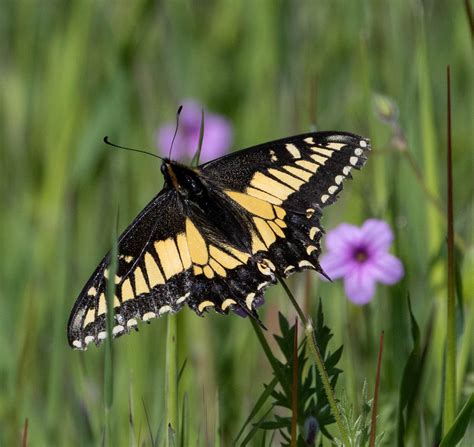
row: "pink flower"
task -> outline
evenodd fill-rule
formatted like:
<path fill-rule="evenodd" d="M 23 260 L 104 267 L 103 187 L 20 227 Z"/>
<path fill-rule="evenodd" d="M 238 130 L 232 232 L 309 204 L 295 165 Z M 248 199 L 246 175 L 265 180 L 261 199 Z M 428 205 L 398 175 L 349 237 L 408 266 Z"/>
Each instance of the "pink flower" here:
<path fill-rule="evenodd" d="M 399 259 L 387 252 L 393 240 L 393 234 L 388 224 L 382 220 L 370 219 L 365 221 L 361 228 L 348 224 L 342 224 L 328 232 L 326 239 L 327 254 L 322 257 L 321 264 L 323 269 L 331 279 L 344 278 L 344 286 L 346 295 L 353 303 L 361 305 L 369 302 L 375 294 L 376 283 L 393 284 L 399 281 L 404 275 L 403 265 Z"/>
<path fill-rule="evenodd" d="M 183 108 L 180 116 L 179 127 L 174 143 L 171 156 L 176 160 L 191 160 L 198 147 L 201 121 L 201 115 L 203 106 L 194 100 L 186 100 L 182 102 Z M 232 127 L 228 120 L 221 116 L 204 111 L 205 115 L 204 128 L 204 132 L 200 162 L 208 161 L 223 155 L 227 152 L 232 141 Z M 157 145 L 160 153 L 164 156 L 168 156 L 169 151 L 175 130 L 175 123 L 167 123 L 160 128 L 157 133 Z"/>

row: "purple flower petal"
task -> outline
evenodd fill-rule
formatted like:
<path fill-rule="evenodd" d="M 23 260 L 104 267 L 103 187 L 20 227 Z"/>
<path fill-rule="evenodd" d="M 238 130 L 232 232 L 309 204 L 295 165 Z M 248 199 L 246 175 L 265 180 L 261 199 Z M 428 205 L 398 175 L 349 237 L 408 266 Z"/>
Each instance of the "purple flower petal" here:
<path fill-rule="evenodd" d="M 332 280 L 340 278 L 346 275 L 358 266 L 354 262 L 349 255 L 341 255 L 338 253 L 331 252 L 321 257 L 320 264 L 323 270 Z"/>
<path fill-rule="evenodd" d="M 217 115 L 211 115 L 205 117 L 205 124 L 203 142 L 201 157 L 202 162 L 214 159 L 225 154 L 230 146 L 232 139 L 232 129 L 228 121 Z"/>
<path fill-rule="evenodd" d="M 393 284 L 401 279 L 404 273 L 402 264 L 399 259 L 387 252 L 393 240 L 393 234 L 388 224 L 382 220 L 370 219 L 365 222 L 361 228 L 347 224 L 341 224 L 333 230 L 328 232 L 326 245 L 329 251 L 321 260 L 321 265 L 324 271 L 333 279 L 344 278 L 345 292 L 349 299 L 359 305 L 369 302 L 375 293 L 376 282 L 381 282 L 385 284 Z"/>
<path fill-rule="evenodd" d="M 326 246 L 330 252 L 331 251 L 341 253 L 346 253 L 359 243 L 362 234 L 360 228 L 353 225 L 347 224 L 341 224 L 332 230 L 327 234 L 326 241 Z"/>
<path fill-rule="evenodd" d="M 157 144 L 159 152 L 162 156 L 168 157 L 169 153 L 175 130 L 175 126 L 171 124 L 165 125 L 160 128 L 157 133 Z M 172 159 L 183 159 L 189 157 L 187 147 L 188 149 L 188 144 L 186 139 L 182 131 L 178 131 L 173 145 L 172 154 Z"/>
<path fill-rule="evenodd" d="M 360 305 L 368 303 L 373 297 L 375 293 L 375 278 L 368 272 L 362 266 L 351 271 L 349 274 L 345 276 L 344 285 L 346 296 L 354 303 Z"/>
<path fill-rule="evenodd" d="M 174 129 L 173 125 L 169 124 L 170 125 L 165 125 L 159 128 L 157 132 L 157 136 L 156 138 L 157 142 L 157 146 L 160 154 L 164 155 L 168 153 L 173 137 L 174 133 Z"/>
<path fill-rule="evenodd" d="M 391 229 L 389 225 L 385 222 L 381 220 L 375 219 L 367 219 L 364 223 L 361 229 L 362 236 L 361 239 L 366 245 L 369 250 L 374 251 L 387 251 L 389 248 L 393 240 L 393 234 Z"/>
<path fill-rule="evenodd" d="M 174 143 L 171 157 L 175 160 L 185 159 L 190 160 L 194 155 L 198 147 L 203 107 L 197 102 L 193 100 L 186 100 L 182 102 L 183 108 L 180 117 L 180 121 L 179 128 Z M 229 122 L 223 117 L 205 111 L 205 120 L 203 141 L 201 157 L 201 161 L 209 160 L 220 156 L 226 153 L 230 146 L 232 139 L 232 128 Z M 157 145 L 160 153 L 164 156 L 168 156 L 169 151 L 175 130 L 175 123 L 168 123 L 160 128 L 157 135 Z"/>
<path fill-rule="evenodd" d="M 399 259 L 392 255 L 387 253 L 384 253 L 379 255 L 372 260 L 373 268 L 372 266 L 373 275 L 376 280 L 381 282 L 385 284 L 394 284 L 400 280 L 404 275 L 404 270 L 403 265 Z"/>
<path fill-rule="evenodd" d="M 182 107 L 182 111 L 180 115 L 180 123 L 186 130 L 197 131 L 199 132 L 202 111 L 204 107 L 194 100 L 190 99 L 187 99 L 181 102 Z"/>

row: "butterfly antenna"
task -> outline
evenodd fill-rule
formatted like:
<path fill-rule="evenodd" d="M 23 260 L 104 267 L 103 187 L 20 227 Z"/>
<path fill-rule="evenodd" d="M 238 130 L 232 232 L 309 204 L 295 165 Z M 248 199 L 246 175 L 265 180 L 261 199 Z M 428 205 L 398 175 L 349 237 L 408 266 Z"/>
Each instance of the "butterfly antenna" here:
<path fill-rule="evenodd" d="M 103 141 L 108 145 L 118 148 L 122 149 L 136 152 L 146 154 L 152 156 L 161 160 L 165 160 L 163 158 L 151 152 L 146 151 L 132 148 L 126 147 L 119 145 L 116 144 L 109 141 L 108 136 L 105 136 Z"/>
<path fill-rule="evenodd" d="M 183 106 L 181 105 L 180 105 L 177 111 L 176 116 L 176 126 L 175 130 L 171 144 L 169 151 L 169 157 L 167 158 L 171 159 L 171 154 L 174 142 L 179 128 L 179 120 L 180 114 L 182 110 Z"/>

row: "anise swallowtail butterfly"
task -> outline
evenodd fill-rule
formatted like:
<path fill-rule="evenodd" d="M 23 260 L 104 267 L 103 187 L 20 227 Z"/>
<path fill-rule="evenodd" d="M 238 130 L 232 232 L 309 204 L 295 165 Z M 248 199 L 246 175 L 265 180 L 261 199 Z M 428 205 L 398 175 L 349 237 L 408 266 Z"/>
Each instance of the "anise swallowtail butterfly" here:
<path fill-rule="evenodd" d="M 68 340 L 72 348 L 84 349 L 92 342 L 98 344 L 106 337 L 107 281 L 115 281 L 114 311 L 112 335 L 117 337 L 136 328 L 139 321 L 148 321 L 169 312 L 177 312 L 186 304 L 199 315 L 209 309 L 226 314 L 232 309 L 240 309 L 257 320 L 256 304 L 261 301 L 266 287 L 293 273 L 308 269 L 322 272 L 318 261 L 322 231 L 320 221 L 322 208 L 334 202 L 353 168 L 359 169 L 364 165 L 370 145 L 367 139 L 345 132 L 318 132 L 294 136 L 245 149 L 192 168 L 164 158 L 161 168 L 164 178 L 164 187 L 123 233 L 118 240 L 118 267 L 113 279 L 109 273 L 110 253 L 103 259 L 81 292 L 72 311 L 68 325 Z"/>

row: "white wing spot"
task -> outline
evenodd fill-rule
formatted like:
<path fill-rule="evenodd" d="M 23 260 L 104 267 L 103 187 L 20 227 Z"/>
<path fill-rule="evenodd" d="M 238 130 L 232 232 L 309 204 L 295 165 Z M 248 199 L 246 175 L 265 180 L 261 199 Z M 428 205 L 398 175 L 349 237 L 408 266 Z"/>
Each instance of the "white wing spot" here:
<path fill-rule="evenodd" d="M 222 310 L 224 310 L 225 311 L 228 307 L 232 305 L 237 304 L 235 300 L 228 298 L 224 300 L 221 306 Z"/>
<path fill-rule="evenodd" d="M 102 331 L 98 333 L 98 338 L 99 340 L 103 340 L 107 338 L 107 333 L 106 331 Z"/>
<path fill-rule="evenodd" d="M 151 319 L 156 318 L 156 314 L 153 312 L 148 312 L 143 315 L 142 320 L 146 322 L 147 321 Z"/>
<path fill-rule="evenodd" d="M 325 194 L 323 196 L 322 194 L 321 201 L 323 203 L 327 203 L 325 202 L 329 199 L 329 195 Z"/>
<path fill-rule="evenodd" d="M 344 179 L 344 176 L 342 175 L 338 175 L 335 177 L 335 181 L 337 185 L 340 185 Z"/>
<path fill-rule="evenodd" d="M 334 194 L 338 189 L 338 187 L 333 185 L 334 186 L 330 186 L 328 189 L 328 191 L 330 194 Z"/>
<path fill-rule="evenodd" d="M 165 305 L 161 307 L 158 312 L 160 316 L 161 315 L 165 313 L 170 312 L 172 310 L 170 306 L 169 305 Z"/>
<path fill-rule="evenodd" d="M 252 303 L 255 297 L 255 293 L 251 293 L 247 295 L 246 300 L 246 304 L 249 309 L 253 308 L 252 307 Z"/>
<path fill-rule="evenodd" d="M 82 342 L 79 340 L 74 340 L 72 344 L 73 344 L 74 347 L 81 349 L 82 347 Z"/>
<path fill-rule="evenodd" d="M 127 321 L 127 327 L 130 327 L 137 326 L 138 323 L 136 319 L 134 318 L 132 318 Z"/>
<path fill-rule="evenodd" d="M 367 147 L 367 142 L 365 140 L 361 140 L 359 144 L 360 146 L 364 148 Z"/>
<path fill-rule="evenodd" d="M 345 166 L 343 169 L 343 171 L 344 175 L 348 176 L 352 168 L 351 166 Z"/>
<path fill-rule="evenodd" d="M 316 234 L 316 233 L 320 231 L 319 228 L 315 227 L 312 227 L 310 230 L 310 231 L 309 235 L 311 240 L 314 240 L 314 238 Z"/>
<path fill-rule="evenodd" d="M 275 271 L 275 267 L 273 263 L 269 260 L 268 259 L 264 259 L 256 264 L 258 268 L 261 273 L 268 276 L 272 276 L 272 272 Z"/>
<path fill-rule="evenodd" d="M 355 155 L 359 156 L 363 154 L 363 150 L 359 148 L 356 148 L 354 152 L 355 154 Z"/>
<path fill-rule="evenodd" d="M 122 325 L 118 325 L 113 328 L 112 332 L 114 336 L 119 334 L 123 332 L 125 329 Z"/>
<path fill-rule="evenodd" d="M 358 161 L 358 157 L 354 156 L 350 157 L 350 161 L 349 159 L 351 165 L 356 166 L 356 165 Z"/>
<path fill-rule="evenodd" d="M 284 274 L 286 274 L 290 272 L 295 269 L 295 266 L 291 265 L 290 265 L 286 267 L 284 271 Z"/>
<path fill-rule="evenodd" d="M 300 261 L 298 265 L 300 266 L 298 267 L 307 267 L 314 268 L 314 265 L 308 261 L 306 260 L 302 260 L 304 261 Z"/>
<path fill-rule="evenodd" d="M 307 254 L 310 255 L 311 255 L 312 252 L 317 250 L 317 247 L 313 246 L 314 245 L 309 245 L 306 249 Z"/>
<path fill-rule="evenodd" d="M 89 335 L 85 337 L 84 341 L 86 345 L 86 346 L 92 342 L 94 341 L 94 337 L 90 335 Z"/>

